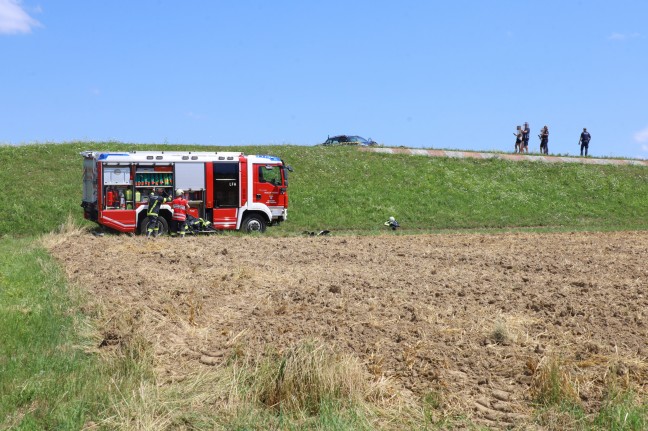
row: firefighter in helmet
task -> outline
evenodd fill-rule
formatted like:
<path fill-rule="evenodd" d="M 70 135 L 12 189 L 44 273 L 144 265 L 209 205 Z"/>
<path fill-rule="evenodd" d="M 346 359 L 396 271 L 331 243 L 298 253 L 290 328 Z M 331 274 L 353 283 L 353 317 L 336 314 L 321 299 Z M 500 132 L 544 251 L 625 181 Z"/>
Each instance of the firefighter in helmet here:
<path fill-rule="evenodd" d="M 172 220 L 172 230 L 171 228 L 172 235 L 179 234 L 181 238 L 184 238 L 188 228 L 186 221 L 187 219 L 187 212 L 190 207 L 188 201 L 184 197 L 184 191 L 181 189 L 177 189 L 175 195 L 176 193 L 176 198 L 172 202 L 173 213 Z"/>
<path fill-rule="evenodd" d="M 149 222 L 147 228 L 147 238 L 158 236 L 160 224 L 159 217 L 159 213 L 161 205 L 171 200 L 166 194 L 163 189 L 159 188 L 160 189 L 153 189 L 150 194 L 148 200 L 148 208 L 147 215 L 149 218 Z"/>
<path fill-rule="evenodd" d="M 395 230 L 400 227 L 400 225 L 395 219 L 393 216 L 390 216 L 388 220 L 388 221 L 385 222 L 384 225 L 387 226 L 393 230 Z"/>

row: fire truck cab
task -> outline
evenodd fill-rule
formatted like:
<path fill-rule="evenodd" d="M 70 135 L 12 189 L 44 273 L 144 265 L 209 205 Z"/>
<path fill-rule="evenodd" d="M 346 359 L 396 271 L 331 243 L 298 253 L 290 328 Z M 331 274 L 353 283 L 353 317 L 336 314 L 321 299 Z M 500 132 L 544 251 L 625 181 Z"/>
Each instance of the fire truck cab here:
<path fill-rule="evenodd" d="M 121 232 L 134 233 L 145 233 L 148 226 L 148 196 L 155 190 L 160 190 L 172 200 L 176 190 L 182 189 L 190 206 L 189 215 L 209 221 L 218 230 L 265 231 L 266 227 L 287 220 L 288 196 L 288 171 L 293 170 L 277 157 L 266 155 L 247 155 L 237 152 L 183 152 L 161 151 L 105 152 L 83 151 L 83 198 L 84 218 Z M 160 235 L 168 232 L 173 210 L 169 202 L 161 206 L 159 217 L 161 224 Z"/>

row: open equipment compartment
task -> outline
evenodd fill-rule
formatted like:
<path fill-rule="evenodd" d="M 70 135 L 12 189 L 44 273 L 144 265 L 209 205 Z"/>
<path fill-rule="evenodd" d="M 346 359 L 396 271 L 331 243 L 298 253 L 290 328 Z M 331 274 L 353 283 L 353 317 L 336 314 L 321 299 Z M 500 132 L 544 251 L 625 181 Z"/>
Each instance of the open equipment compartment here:
<path fill-rule="evenodd" d="M 141 163 L 132 165 L 135 171 L 135 207 L 148 204 L 148 197 L 154 189 L 162 189 L 169 196 L 173 196 L 174 184 L 173 165 L 170 163 Z"/>
<path fill-rule="evenodd" d="M 133 209 L 132 192 L 132 177 L 130 165 L 117 164 L 119 165 L 103 165 L 103 174 L 104 194 L 103 199 L 104 205 L 104 209 Z"/>
<path fill-rule="evenodd" d="M 182 189 L 184 192 L 184 197 L 188 200 L 190 208 L 190 214 L 196 217 L 205 218 L 205 163 L 197 162 L 190 162 L 186 163 L 175 163 L 174 170 L 176 189 Z"/>

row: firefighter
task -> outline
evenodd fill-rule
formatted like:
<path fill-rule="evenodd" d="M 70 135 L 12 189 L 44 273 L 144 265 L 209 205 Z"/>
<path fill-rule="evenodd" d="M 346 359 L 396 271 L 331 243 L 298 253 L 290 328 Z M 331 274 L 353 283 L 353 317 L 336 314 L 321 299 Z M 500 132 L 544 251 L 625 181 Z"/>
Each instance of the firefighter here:
<path fill-rule="evenodd" d="M 172 235 L 179 234 L 181 238 L 184 238 L 188 228 L 186 221 L 187 219 L 187 212 L 190 207 L 188 201 L 183 197 L 184 192 L 181 188 L 176 191 L 176 198 L 172 202 L 173 211 L 172 222 Z"/>
<path fill-rule="evenodd" d="M 389 227 L 393 230 L 395 230 L 400 227 L 399 223 L 397 222 L 393 216 L 390 216 L 388 220 L 388 221 L 385 222 L 384 225 Z"/>
<path fill-rule="evenodd" d="M 147 238 L 153 237 L 157 237 L 159 230 L 160 222 L 158 219 L 161 205 L 165 203 L 171 201 L 169 197 L 165 196 L 166 194 L 163 189 L 154 190 L 149 194 L 147 216 L 150 218 L 147 229 Z"/>

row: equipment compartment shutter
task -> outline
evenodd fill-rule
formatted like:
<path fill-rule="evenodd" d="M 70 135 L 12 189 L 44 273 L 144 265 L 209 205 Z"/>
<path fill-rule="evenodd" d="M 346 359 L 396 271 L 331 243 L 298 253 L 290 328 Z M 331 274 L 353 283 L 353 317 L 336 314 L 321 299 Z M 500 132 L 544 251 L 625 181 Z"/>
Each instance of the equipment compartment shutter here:
<path fill-rule="evenodd" d="M 175 163 L 175 187 L 176 189 L 180 188 L 186 190 L 205 190 L 205 168 L 203 163 Z"/>
<path fill-rule="evenodd" d="M 130 185 L 130 168 L 126 167 L 105 167 L 104 170 L 104 185 Z"/>

